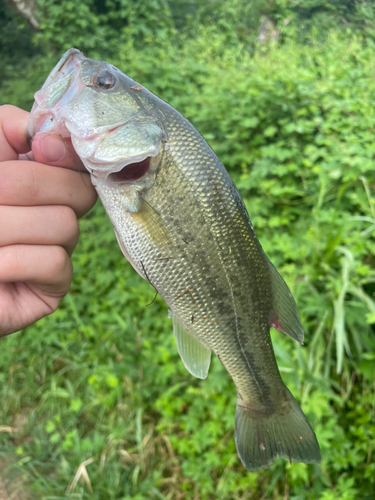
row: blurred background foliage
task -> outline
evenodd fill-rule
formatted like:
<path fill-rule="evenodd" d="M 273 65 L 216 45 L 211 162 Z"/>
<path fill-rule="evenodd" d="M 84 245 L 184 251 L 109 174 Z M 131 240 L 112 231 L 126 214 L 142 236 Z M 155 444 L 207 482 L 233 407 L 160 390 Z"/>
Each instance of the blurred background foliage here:
<path fill-rule="evenodd" d="M 166 307 L 159 297 L 152 305 L 153 289 L 136 275 L 120 254 L 110 224 L 100 204 L 81 221 L 81 240 L 74 257 L 74 283 L 58 312 L 25 330 L 2 340 L 0 363 L 0 463 L 5 486 L 11 498 L 126 500 L 130 499 L 203 500 L 220 499 L 373 500 L 375 488 L 375 271 L 375 191 L 374 170 L 375 148 L 375 1 L 365 0 L 99 0 L 41 0 L 29 3 L 29 13 L 20 13 L 18 2 L 0 3 L 0 101 L 30 109 L 34 94 L 64 51 L 74 45 L 90 57 L 108 60 L 181 111 L 199 129 L 227 167 L 243 197 L 263 247 L 287 281 L 297 301 L 305 330 L 304 347 L 273 331 L 274 346 L 282 377 L 300 402 L 316 433 L 322 449 L 322 466 L 276 462 L 267 472 L 247 473 L 238 461 L 233 436 L 236 394 L 232 381 L 215 357 L 207 381 L 193 380 L 179 360 Z"/>

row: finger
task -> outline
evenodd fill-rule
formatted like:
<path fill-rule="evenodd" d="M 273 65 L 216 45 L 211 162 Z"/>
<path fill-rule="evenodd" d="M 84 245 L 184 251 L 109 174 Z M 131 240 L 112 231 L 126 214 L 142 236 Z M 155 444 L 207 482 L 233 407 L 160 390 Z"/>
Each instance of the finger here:
<path fill-rule="evenodd" d="M 13 245 L 0 248 L 0 283 L 11 283 L 16 282 L 31 283 L 40 287 L 42 292 L 52 297 L 63 297 L 68 291 L 70 286 L 72 275 L 72 263 L 66 251 L 60 246 L 18 245 Z"/>
<path fill-rule="evenodd" d="M 92 185 L 88 174 L 63 168 L 56 168 L 38 163 L 19 160 L 15 162 L 3 162 L 0 166 L 0 205 L 14 206 L 62 205 L 71 207 L 79 218 L 90 210 L 96 201 L 96 193 Z"/>
<path fill-rule="evenodd" d="M 43 133 L 36 135 L 32 142 L 32 151 L 36 161 L 46 164 L 63 167 L 75 170 L 87 171 L 76 153 L 72 145 L 70 138 L 62 138 L 61 136 Z"/>
<path fill-rule="evenodd" d="M 0 283 L 0 337 L 16 332 L 34 323 L 43 317 L 50 314 L 56 310 L 60 302 L 62 297 L 51 297 L 43 293 L 38 286 L 21 282 L 5 283 Z"/>
<path fill-rule="evenodd" d="M 31 150 L 28 144 L 26 131 L 29 115 L 29 113 L 14 106 L 8 105 L 0 106 L 0 161 L 11 160 L 17 160 L 20 154 L 24 154 Z"/>
<path fill-rule="evenodd" d="M 62 206 L 12 207 L 4 206 L 0 206 L 0 247 L 18 244 L 47 245 L 56 245 L 64 247 L 68 254 L 71 255 L 78 242 L 79 234 L 79 228 L 77 219 L 75 213 L 70 207 Z"/>
<path fill-rule="evenodd" d="M 19 155 L 19 160 L 34 161 L 35 161 L 35 159 L 33 153 L 31 151 L 27 153 Z"/>

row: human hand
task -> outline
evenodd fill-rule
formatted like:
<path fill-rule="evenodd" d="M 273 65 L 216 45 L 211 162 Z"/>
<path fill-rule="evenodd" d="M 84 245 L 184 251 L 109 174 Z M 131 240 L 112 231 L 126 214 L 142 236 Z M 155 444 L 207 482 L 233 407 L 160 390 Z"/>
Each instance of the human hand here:
<path fill-rule="evenodd" d="M 35 161 L 27 161 L 27 157 L 31 158 L 26 131 L 29 113 L 12 106 L 0 106 L 0 326 L 0 337 L 15 332 L 54 312 L 69 289 L 72 277 L 71 255 L 78 241 L 79 232 L 77 220 L 92 208 L 96 200 L 96 194 L 89 177 L 79 159 L 65 141 L 56 136 L 40 134 L 33 140 L 32 151 Z"/>

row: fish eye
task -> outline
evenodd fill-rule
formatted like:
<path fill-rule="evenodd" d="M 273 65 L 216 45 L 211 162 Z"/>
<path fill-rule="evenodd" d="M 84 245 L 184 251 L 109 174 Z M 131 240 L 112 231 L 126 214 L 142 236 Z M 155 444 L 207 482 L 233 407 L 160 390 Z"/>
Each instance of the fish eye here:
<path fill-rule="evenodd" d="M 103 71 L 94 76 L 93 81 L 93 86 L 99 89 L 109 89 L 113 87 L 115 83 L 115 76 L 111 73 L 108 71 Z"/>

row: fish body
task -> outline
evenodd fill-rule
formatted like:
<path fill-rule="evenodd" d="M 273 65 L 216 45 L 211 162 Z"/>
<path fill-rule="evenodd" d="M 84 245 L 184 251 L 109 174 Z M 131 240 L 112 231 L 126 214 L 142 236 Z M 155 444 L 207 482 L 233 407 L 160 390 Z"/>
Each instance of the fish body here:
<path fill-rule="evenodd" d="M 265 254 L 256 236 L 243 202 L 227 171 L 203 138 L 180 113 L 136 82 L 109 64 L 87 59 L 76 49 L 70 49 L 54 69 L 36 97 L 29 124 L 29 136 L 46 131 L 71 136 L 74 147 L 91 174 L 91 178 L 114 228 L 121 249 L 136 271 L 156 289 L 168 305 L 179 352 L 186 367 L 195 377 L 206 378 L 213 350 L 236 384 L 238 398 L 236 412 L 236 447 L 246 469 L 255 470 L 269 466 L 278 455 L 295 462 L 315 463 L 321 459 L 315 435 L 302 411 L 280 377 L 270 339 L 270 326 L 274 327 L 303 343 L 303 332 L 295 303 L 287 286 Z"/>

